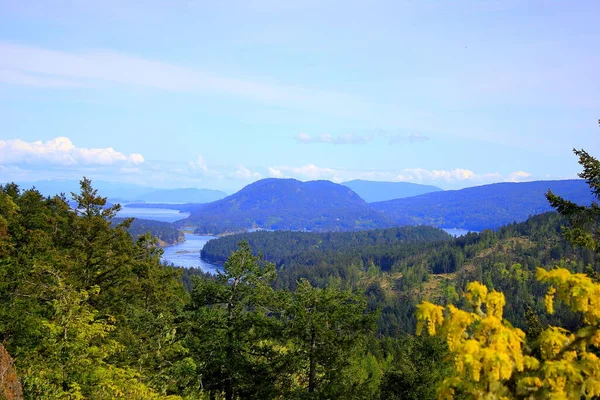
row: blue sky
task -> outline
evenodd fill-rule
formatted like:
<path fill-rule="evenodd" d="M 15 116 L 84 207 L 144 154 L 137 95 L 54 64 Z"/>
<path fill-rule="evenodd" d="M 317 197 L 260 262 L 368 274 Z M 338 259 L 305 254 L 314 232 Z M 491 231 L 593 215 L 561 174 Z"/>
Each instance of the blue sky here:
<path fill-rule="evenodd" d="M 26 181 L 88 177 L 158 187 L 206 187 L 232 191 L 264 176 L 343 181 L 355 178 L 433 184 L 448 189 L 501 181 L 574 178 L 579 169 L 571 148 L 582 148 L 600 157 L 600 30 L 598 1 L 312 1 L 166 1 L 0 0 L 0 181 Z"/>

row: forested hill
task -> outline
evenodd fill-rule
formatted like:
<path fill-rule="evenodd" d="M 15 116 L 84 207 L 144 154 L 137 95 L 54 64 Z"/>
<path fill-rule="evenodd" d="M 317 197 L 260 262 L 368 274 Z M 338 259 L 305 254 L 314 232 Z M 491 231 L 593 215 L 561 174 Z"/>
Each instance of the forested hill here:
<path fill-rule="evenodd" d="M 225 236 L 208 242 L 204 247 L 201 253 L 202 258 L 214 262 L 224 262 L 231 253 L 236 250 L 239 242 L 243 240 L 247 241 L 254 253 L 263 253 L 267 261 L 273 262 L 279 267 L 290 257 L 303 255 L 310 251 L 325 252 L 330 251 L 342 253 L 351 251 L 358 248 L 363 249 L 367 247 L 402 246 L 418 243 L 438 242 L 451 240 L 451 236 L 442 230 L 437 228 L 422 226 L 412 227 L 406 227 L 350 232 L 326 232 L 322 233 L 308 232 L 278 231 L 273 232 L 263 231 Z"/>
<path fill-rule="evenodd" d="M 420 224 L 451 228 L 460 228 L 478 231 L 485 229 L 494 229 L 510 223 L 524 221 L 530 216 L 552 210 L 544 194 L 549 190 L 561 196 L 582 205 L 589 205 L 593 200 L 590 190 L 583 180 L 561 180 L 557 181 L 539 181 L 519 183 L 500 183 L 467 188 L 459 190 L 435 192 L 408 198 L 372 203 L 373 208 L 383 212 L 400 225 L 408 222 L 414 225 Z"/>
<path fill-rule="evenodd" d="M 351 180 L 353 181 L 343 182 L 342 185 L 349 187 L 368 203 L 410 197 L 432 192 L 441 191 L 442 189 L 435 186 L 411 183 L 407 182 L 383 182 L 360 180 Z"/>
<path fill-rule="evenodd" d="M 238 192 L 221 200 L 200 206 L 186 219 L 177 222 L 177 226 L 194 226 L 197 233 L 213 233 L 233 232 L 251 228 L 279 230 L 342 231 L 388 227 L 393 223 L 381 213 L 373 209 L 361 198 L 347 187 L 327 181 L 317 181 L 303 182 L 293 179 L 263 179 L 247 186 Z"/>
<path fill-rule="evenodd" d="M 315 286 L 324 287 L 334 285 L 351 288 L 359 288 L 367 293 L 370 307 L 382 310 L 378 329 L 384 333 L 412 332 L 415 328 L 414 307 L 424 299 L 433 299 L 441 303 L 455 301 L 456 294 L 464 290 L 467 282 L 477 280 L 506 293 L 512 299 L 506 310 L 506 315 L 519 326 L 524 327 L 526 310 L 530 308 L 542 312 L 545 290 L 535 279 L 535 272 L 538 267 L 552 268 L 562 260 L 568 260 L 573 264 L 568 268 L 580 272 L 584 271 L 587 265 L 598 266 L 598 258 L 593 251 L 572 247 L 561 237 L 561 226 L 566 224 L 565 219 L 553 211 L 529 218 L 524 222 L 506 225 L 496 231 L 486 230 L 453 239 L 443 231 L 429 227 L 408 227 L 360 232 L 329 233 L 265 232 L 231 235 L 208 242 L 202 252 L 204 258 L 221 261 L 233 251 L 240 240 L 247 240 L 255 253 L 262 253 L 265 259 L 275 263 L 278 269 L 277 288 L 293 288 L 303 279 L 308 279 Z M 574 323 L 575 317 L 568 313 L 554 316 L 553 324 Z"/>
<path fill-rule="evenodd" d="M 544 331 L 547 326 L 582 332 L 588 325 L 580 309 L 567 307 L 564 300 L 555 302 L 552 312 L 546 312 L 548 285 L 535 278 L 550 273 L 570 279 L 564 293 L 572 295 L 577 304 L 593 305 L 600 265 L 596 239 L 588 248 L 576 247 L 581 241 L 566 242 L 561 234 L 561 226 L 570 224 L 557 213 L 540 214 L 520 223 L 452 239 L 442 231 L 431 227 L 410 227 L 360 232 L 332 233 L 264 232 L 219 239 L 214 244 L 233 242 L 244 237 L 256 239 L 253 249 L 276 261 L 278 267 L 255 256 L 245 241 L 229 256 L 222 273 L 215 277 L 185 271 L 173 269 L 162 263 L 154 239 L 145 234 L 135 241 L 122 224 L 111 225 L 119 207 L 106 207 L 106 199 L 98 196 L 88 179 L 82 179 L 80 194 L 73 195 L 74 209 L 61 196 L 45 197 L 35 190 L 22 191 L 13 183 L 0 188 L 0 338 L 9 355 L 13 356 L 25 399 L 49 398 L 167 400 L 220 398 L 241 399 L 433 399 L 440 384 L 455 373 L 451 362 L 457 355 L 436 336 L 412 336 L 424 306 L 432 308 L 424 300 L 469 310 L 478 308 L 470 295 L 477 288 L 478 298 L 487 297 L 484 312 L 503 323 L 490 307 L 490 297 L 504 303 L 502 318 L 508 321 L 503 329 L 517 327 L 525 331 L 530 354 L 542 354 L 539 339 L 555 344 L 554 328 Z M 595 209 L 586 209 L 580 216 L 598 218 Z M 560 343 L 571 343 L 561 329 Z M 553 204 L 563 204 L 560 199 L 552 198 Z M 499 325 L 488 325 L 494 332 Z"/>
<path fill-rule="evenodd" d="M 173 225 L 172 223 L 152 220 L 135 218 L 127 230 L 135 240 L 144 234 L 149 232 L 150 234 L 158 239 L 161 246 L 172 245 L 184 242 L 184 234 Z M 124 218 L 114 218 L 112 221 L 113 225 L 117 225 L 125 220 Z"/>

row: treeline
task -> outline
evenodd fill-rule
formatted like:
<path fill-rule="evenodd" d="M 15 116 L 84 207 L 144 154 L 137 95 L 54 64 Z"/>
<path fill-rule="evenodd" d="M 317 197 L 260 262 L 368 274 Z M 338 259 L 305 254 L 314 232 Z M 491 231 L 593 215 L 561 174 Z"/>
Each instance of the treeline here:
<path fill-rule="evenodd" d="M 535 216 L 522 223 L 514 223 L 494 231 L 488 230 L 453 238 L 439 229 L 428 227 L 407 227 L 357 232 L 328 233 L 276 232 L 258 232 L 227 236 L 208 242 L 202 253 L 203 258 L 218 262 L 224 260 L 235 248 L 236 243 L 242 240 L 248 241 L 253 252 L 262 253 L 265 259 L 275 263 L 279 274 L 274 284 L 276 288 L 294 289 L 299 281 L 305 279 L 318 287 L 338 285 L 345 288 L 362 290 L 367 296 L 369 308 L 380 312 L 377 332 L 388 335 L 413 332 L 415 328 L 414 307 L 425 298 L 433 298 L 445 304 L 456 300 L 468 281 L 479 280 L 512 296 L 516 299 L 506 307 L 505 313 L 520 327 L 524 327 L 529 314 L 543 311 L 544 288 L 534 279 L 535 269 L 540 266 L 550 267 L 560 262 L 568 262 L 572 271 L 583 272 L 587 266 L 597 266 L 599 260 L 592 250 L 572 247 L 561 235 L 561 228 L 567 221 L 557 213 L 550 212 Z M 559 311 L 551 319 L 554 323 L 577 324 L 573 313 Z M 543 323 L 550 322 L 543 317 Z"/>
<path fill-rule="evenodd" d="M 432 338 L 377 339 L 374 333 L 377 311 L 369 309 L 364 293 L 334 285 L 327 288 L 314 287 L 306 279 L 298 282 L 295 291 L 274 288 L 275 267 L 251 253 L 249 246 L 244 244 L 228 258 L 222 275 L 214 278 L 191 270 L 184 279 L 180 271 L 160 263 L 161 250 L 152 235 L 144 234 L 135 240 L 129 232 L 130 220 L 112 224 L 119 206 L 106 207 L 106 199 L 99 196 L 88 179 L 81 182 L 81 193 L 73 196 L 74 208 L 61 196 L 45 197 L 35 190 L 21 191 L 14 183 L 0 187 L 0 340 L 13 357 L 27 399 L 75 398 L 80 399 L 317 399 L 321 398 L 376 399 L 386 392 L 386 399 L 400 389 L 397 363 L 420 346 L 434 349 L 436 356 L 443 357 L 446 351 L 442 341 Z M 449 365 L 443 363 L 433 369 L 421 368 L 431 378 L 414 393 L 432 393 L 431 383 L 442 378 Z M 428 361 L 415 359 L 414 366 Z"/>
<path fill-rule="evenodd" d="M 185 239 L 184 233 L 178 229 L 174 227 L 174 225 L 168 222 L 156 221 L 152 220 L 135 218 L 129 224 L 127 230 L 132 236 L 134 240 L 136 240 L 146 233 L 149 233 L 160 241 L 161 246 L 172 245 L 182 243 Z M 114 226 L 124 223 L 126 219 L 124 218 L 114 218 L 112 222 Z"/>
<path fill-rule="evenodd" d="M 160 263 L 161 251 L 156 238 L 146 233 L 136 239 L 128 232 L 131 220 L 113 224 L 119 206 L 108 206 L 85 178 L 81 183 L 81 193 L 73 196 L 74 208 L 62 196 L 45 197 L 35 190 L 22 191 L 13 183 L 0 188 L 0 340 L 14 359 L 26 398 L 133 399 L 434 399 L 437 385 L 454 372 L 448 347 L 441 337 L 415 336 L 415 306 L 425 300 L 466 307 L 463 296 L 468 282 L 476 280 L 507 295 L 504 317 L 533 338 L 549 325 L 561 326 L 573 331 L 582 326 L 582 316 L 556 303 L 554 315 L 543 312 L 546 287 L 535 278 L 535 268 L 562 265 L 570 270 L 599 276 L 598 253 L 571 245 L 562 238 L 562 226 L 568 223 L 556 213 L 541 214 L 522 223 L 453 239 L 435 228 L 416 227 L 338 234 L 309 234 L 297 232 L 263 232 L 222 238 L 213 243 L 229 254 L 222 274 L 216 277 L 189 270 L 175 269 Z"/>
<path fill-rule="evenodd" d="M 45 197 L 35 190 L 22 191 L 14 184 L 0 186 L 0 324 L 0 339 L 14 358 L 26 399 L 57 399 L 61 398 L 104 399 L 124 398 L 139 399 L 159 398 L 170 390 L 171 379 L 181 367 L 181 349 L 173 336 L 176 318 L 183 310 L 189 296 L 180 284 L 178 272 L 160 264 L 161 251 L 155 238 L 145 233 L 135 241 L 128 232 L 129 220 L 111 227 L 111 221 L 119 210 L 118 206 L 106 206 L 106 199 L 98 196 L 88 179 L 81 182 L 81 193 L 73 196 L 74 210 L 63 196 Z"/>
<path fill-rule="evenodd" d="M 291 257 L 312 251 L 323 252 L 335 252 L 344 253 L 357 248 L 403 246 L 409 244 L 435 242 L 450 240 L 451 236 L 440 229 L 424 226 L 414 227 L 410 226 L 384 229 L 349 232 L 327 232 L 263 231 L 225 236 L 208 242 L 204 247 L 201 253 L 202 258 L 212 262 L 223 263 L 236 248 L 239 241 L 245 241 L 249 243 L 253 251 L 263 254 L 265 260 L 273 262 L 280 268 Z"/>

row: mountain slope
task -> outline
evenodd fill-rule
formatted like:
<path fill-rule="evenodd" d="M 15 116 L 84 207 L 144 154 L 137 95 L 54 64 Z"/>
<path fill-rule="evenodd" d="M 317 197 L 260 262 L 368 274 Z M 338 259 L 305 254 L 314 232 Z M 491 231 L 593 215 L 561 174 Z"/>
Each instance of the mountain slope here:
<path fill-rule="evenodd" d="M 369 203 L 390 200 L 394 199 L 410 197 L 432 192 L 441 191 L 443 190 L 437 186 L 424 185 L 406 182 L 384 182 L 360 180 L 352 180 L 341 184 L 348 187 Z"/>
<path fill-rule="evenodd" d="M 317 181 L 303 182 L 292 179 L 279 179 L 269 178 L 252 183 L 236 193 L 218 201 L 198 206 L 187 219 L 178 222 L 178 226 L 195 226 L 198 233 L 218 233 L 238 231 L 248 229 L 298 230 L 321 231 L 338 231 L 386 227 L 391 226 L 391 221 L 381 213 L 370 208 L 363 199 L 347 187 L 327 181 Z"/>
<path fill-rule="evenodd" d="M 449 191 L 435 192 L 408 198 L 372 203 L 373 208 L 383 212 L 399 224 L 404 224 L 408 219 L 413 224 L 422 224 L 450 228 L 458 228 L 469 229 L 477 231 L 488 228 L 495 228 L 510 223 L 524 221 L 530 216 L 552 210 L 544 195 L 549 188 L 556 194 L 560 195 L 579 204 L 590 204 L 593 200 L 589 188 L 583 180 L 562 180 L 560 181 L 541 181 L 517 183 L 500 183 Z"/>

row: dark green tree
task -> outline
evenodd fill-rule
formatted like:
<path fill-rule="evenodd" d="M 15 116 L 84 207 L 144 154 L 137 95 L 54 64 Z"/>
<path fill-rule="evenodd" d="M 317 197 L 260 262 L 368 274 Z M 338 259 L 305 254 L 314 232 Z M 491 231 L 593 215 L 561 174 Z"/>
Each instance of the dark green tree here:
<path fill-rule="evenodd" d="M 175 317 L 187 299 L 178 279 L 180 273 L 159 263 L 161 252 L 153 238 L 144 235 L 135 243 L 123 226 L 111 227 L 111 221 L 119 206 L 106 207 L 106 199 L 99 197 L 88 179 L 81 180 L 81 194 L 73 194 L 77 209 L 71 208 L 64 196 L 44 197 L 35 189 L 22 191 L 13 183 L 0 188 L 0 338 L 11 353 L 22 376 L 26 396 L 33 398 L 70 396 L 74 398 L 114 398 L 121 395 L 130 398 L 153 398 L 159 394 L 166 394 L 179 377 L 172 369 L 185 350 L 174 340 L 176 328 Z"/>
<path fill-rule="evenodd" d="M 297 289 L 292 295 L 290 306 L 286 311 L 286 337 L 290 342 L 288 346 L 291 350 L 291 362 L 301 383 L 296 390 L 296 396 L 303 398 L 352 398 L 354 389 L 352 379 L 348 379 L 348 372 L 354 355 L 364 354 L 367 335 L 372 334 L 374 330 L 376 314 L 367 312 L 366 300 L 364 295 L 342 290 L 336 287 L 317 288 L 312 286 L 307 279 L 299 282 Z"/>
<path fill-rule="evenodd" d="M 271 263 L 263 262 L 260 256 L 253 255 L 247 242 L 239 242 L 239 249 L 231 254 L 224 266 L 223 271 L 215 278 L 197 278 L 192 293 L 192 299 L 188 314 L 188 331 L 187 342 L 192 356 L 202 377 L 202 386 L 214 397 L 223 393 L 227 400 L 238 398 L 272 398 L 274 389 L 269 360 L 272 353 L 270 338 L 273 312 L 271 306 L 274 294 L 270 284 L 275 279 L 275 266 Z"/>
<path fill-rule="evenodd" d="M 600 206 L 597 201 L 588 206 L 582 206 L 556 195 L 549 190 L 546 196 L 551 205 L 562 215 L 566 217 L 569 222 L 569 226 L 564 229 L 564 235 L 572 244 L 590 249 L 600 254 Z M 574 153 L 579 157 L 579 164 L 583 167 L 583 171 L 578 174 L 580 178 L 584 179 L 589 186 L 591 191 L 596 198 L 600 201 L 600 161 L 587 153 L 586 151 L 574 149 Z"/>
<path fill-rule="evenodd" d="M 393 367 L 385 373 L 381 386 L 381 399 L 433 400 L 436 398 L 437 386 L 442 382 L 444 378 L 450 375 L 452 365 L 447 345 L 443 340 L 438 337 L 426 335 L 416 336 L 406 334 L 395 340 L 395 344 L 399 346 L 398 350 L 394 352 Z"/>

